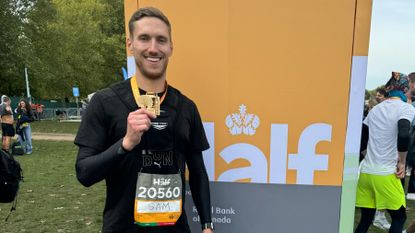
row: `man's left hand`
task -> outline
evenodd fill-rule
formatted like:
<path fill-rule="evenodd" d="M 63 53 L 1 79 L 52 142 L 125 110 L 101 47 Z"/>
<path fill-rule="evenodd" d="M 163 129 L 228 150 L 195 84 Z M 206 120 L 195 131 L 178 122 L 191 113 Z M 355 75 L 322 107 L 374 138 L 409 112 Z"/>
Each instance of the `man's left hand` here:
<path fill-rule="evenodd" d="M 397 168 L 397 172 L 396 170 L 395 174 L 397 177 L 397 178 L 401 179 L 405 177 L 405 163 L 402 163 L 398 162 Z"/>

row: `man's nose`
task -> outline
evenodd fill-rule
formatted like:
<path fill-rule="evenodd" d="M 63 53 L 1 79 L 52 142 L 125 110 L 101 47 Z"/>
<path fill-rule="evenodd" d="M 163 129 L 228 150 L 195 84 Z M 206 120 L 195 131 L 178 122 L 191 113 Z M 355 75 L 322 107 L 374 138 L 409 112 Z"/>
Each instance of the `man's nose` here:
<path fill-rule="evenodd" d="M 150 52 L 157 52 L 158 48 L 157 42 L 156 39 L 152 39 L 150 42 L 148 50 Z"/>

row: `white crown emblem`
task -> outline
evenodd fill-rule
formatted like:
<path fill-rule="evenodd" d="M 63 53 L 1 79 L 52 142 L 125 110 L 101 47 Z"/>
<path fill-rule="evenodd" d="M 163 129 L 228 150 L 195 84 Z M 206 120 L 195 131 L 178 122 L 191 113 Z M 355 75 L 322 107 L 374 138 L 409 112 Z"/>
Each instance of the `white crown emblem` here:
<path fill-rule="evenodd" d="M 246 106 L 242 104 L 239 108 L 240 113 L 233 113 L 227 116 L 226 119 L 226 125 L 229 129 L 230 133 L 233 135 L 239 135 L 243 133 L 243 134 L 248 135 L 254 135 L 256 133 L 256 129 L 259 127 L 260 121 L 259 117 L 257 115 L 245 113 L 247 109 Z"/>

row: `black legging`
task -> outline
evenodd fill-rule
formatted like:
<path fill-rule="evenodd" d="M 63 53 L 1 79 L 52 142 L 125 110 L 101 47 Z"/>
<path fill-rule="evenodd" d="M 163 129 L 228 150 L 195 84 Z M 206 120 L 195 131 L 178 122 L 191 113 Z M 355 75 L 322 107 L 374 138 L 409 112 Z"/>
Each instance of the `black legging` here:
<path fill-rule="evenodd" d="M 415 170 L 413 166 L 412 169 L 410 176 L 408 185 L 408 189 L 407 192 L 410 193 L 415 193 Z"/>
<path fill-rule="evenodd" d="M 403 227 L 406 220 L 406 212 L 405 207 L 401 206 L 401 208 L 397 210 L 387 210 L 390 215 L 392 219 L 391 226 L 389 230 L 389 233 L 402 233 Z M 373 221 L 376 211 L 376 209 L 366 208 L 360 208 L 361 210 L 361 218 L 358 226 L 355 231 L 355 233 L 367 233 L 368 230 Z"/>

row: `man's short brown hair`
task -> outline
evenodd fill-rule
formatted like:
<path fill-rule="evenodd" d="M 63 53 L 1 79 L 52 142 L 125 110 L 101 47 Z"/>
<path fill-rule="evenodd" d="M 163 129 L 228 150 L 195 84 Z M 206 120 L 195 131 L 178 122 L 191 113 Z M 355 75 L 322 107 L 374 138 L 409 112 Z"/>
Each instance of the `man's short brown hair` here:
<path fill-rule="evenodd" d="M 171 25 L 168 19 L 164 14 L 163 12 L 158 9 L 154 7 L 144 7 L 139 9 L 131 16 L 131 17 L 128 24 L 129 28 L 130 37 L 132 37 L 134 32 L 134 23 L 139 20 L 145 17 L 154 17 L 159 19 L 165 23 L 168 26 L 170 38 L 171 41 Z"/>

